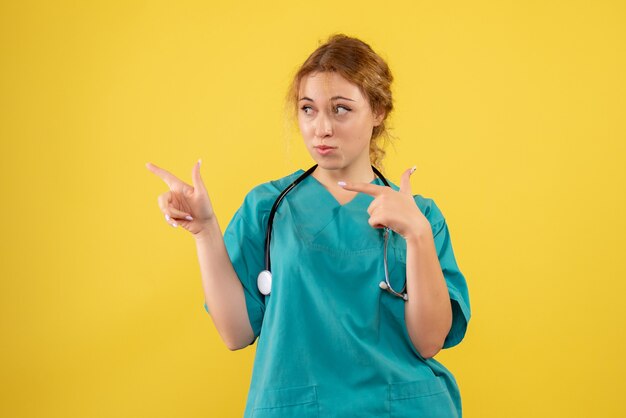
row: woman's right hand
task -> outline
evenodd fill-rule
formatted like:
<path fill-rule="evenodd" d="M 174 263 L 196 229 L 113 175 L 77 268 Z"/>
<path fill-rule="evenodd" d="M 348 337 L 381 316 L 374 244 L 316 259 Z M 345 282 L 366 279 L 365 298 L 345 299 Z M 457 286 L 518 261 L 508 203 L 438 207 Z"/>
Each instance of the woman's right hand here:
<path fill-rule="evenodd" d="M 166 170 L 158 167 L 150 162 L 145 165 L 149 170 L 161 178 L 168 186 L 170 190 L 158 196 L 158 204 L 165 217 L 166 221 L 175 227 L 179 225 L 190 232 L 195 235 L 206 229 L 215 216 L 213 208 L 200 174 L 200 160 L 194 166 L 192 173 L 193 187 L 187 184 Z"/>

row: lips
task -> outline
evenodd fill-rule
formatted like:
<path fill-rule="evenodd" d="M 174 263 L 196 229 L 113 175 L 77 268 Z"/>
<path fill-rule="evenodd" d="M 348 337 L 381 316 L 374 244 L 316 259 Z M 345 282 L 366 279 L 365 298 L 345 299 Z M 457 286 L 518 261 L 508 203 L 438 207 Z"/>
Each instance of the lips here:
<path fill-rule="evenodd" d="M 319 145 L 314 147 L 318 154 L 323 156 L 333 152 L 333 151 L 336 147 L 327 146 L 323 145 Z"/>

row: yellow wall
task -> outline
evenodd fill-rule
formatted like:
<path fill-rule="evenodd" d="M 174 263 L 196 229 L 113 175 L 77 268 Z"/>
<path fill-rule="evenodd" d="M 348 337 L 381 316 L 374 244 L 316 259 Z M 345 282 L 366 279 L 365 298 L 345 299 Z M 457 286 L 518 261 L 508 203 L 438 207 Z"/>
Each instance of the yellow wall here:
<path fill-rule="evenodd" d="M 0 415 L 7 417 L 238 417 L 243 413 L 255 348 L 231 352 L 224 346 L 205 310 L 194 243 L 186 231 L 167 226 L 155 200 L 167 187 L 143 165 L 150 160 L 190 182 L 192 165 L 202 157 L 202 172 L 223 228 L 252 186 L 313 164 L 298 139 L 284 124 L 282 98 L 293 70 L 333 31 L 361 37 L 388 60 L 395 77 L 396 110 L 391 121 L 397 141 L 386 162 L 388 177 L 397 182 L 402 171 L 416 163 L 413 191 L 435 199 L 448 220 L 459 265 L 468 279 L 473 315 L 464 343 L 436 356 L 457 376 L 466 417 L 625 417 L 626 362 L 625 243 L 626 109 L 626 5 L 620 1 L 488 1 L 464 2 L 295 1 L 216 3 L 204 1 L 1 2 L 0 8 L 0 171 L 2 232 L 0 274 L 1 374 Z"/>

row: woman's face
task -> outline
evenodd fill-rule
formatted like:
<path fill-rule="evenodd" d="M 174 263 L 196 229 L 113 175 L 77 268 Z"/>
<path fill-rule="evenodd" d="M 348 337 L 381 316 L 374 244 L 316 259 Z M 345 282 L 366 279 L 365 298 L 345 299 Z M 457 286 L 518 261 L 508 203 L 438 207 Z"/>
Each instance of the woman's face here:
<path fill-rule="evenodd" d="M 358 86 L 350 82 L 337 73 L 333 72 L 310 73 L 301 80 L 298 99 L 298 117 L 299 127 L 308 151 L 316 162 L 321 168 L 333 170 L 353 167 L 370 167 L 369 146 L 373 128 L 381 123 L 384 115 L 375 116 L 372 111 L 369 102 L 362 94 Z"/>

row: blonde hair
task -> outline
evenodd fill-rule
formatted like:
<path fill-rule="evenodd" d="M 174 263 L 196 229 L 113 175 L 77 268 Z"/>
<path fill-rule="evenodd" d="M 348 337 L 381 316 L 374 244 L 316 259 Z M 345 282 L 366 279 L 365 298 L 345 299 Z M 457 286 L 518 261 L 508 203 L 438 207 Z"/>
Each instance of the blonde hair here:
<path fill-rule="evenodd" d="M 368 44 L 358 39 L 341 34 L 335 34 L 330 36 L 327 42 L 317 48 L 305 61 L 297 71 L 289 87 L 286 98 L 286 105 L 291 117 L 296 119 L 298 110 L 298 96 L 300 84 L 303 78 L 311 73 L 324 72 L 336 72 L 349 81 L 359 87 L 363 95 L 367 98 L 372 110 L 375 114 L 385 112 L 382 122 L 373 128 L 370 143 L 370 160 L 373 165 L 380 168 L 385 154 L 384 148 L 390 137 L 385 121 L 393 109 L 392 93 L 390 89 L 393 77 L 387 64 Z"/>

